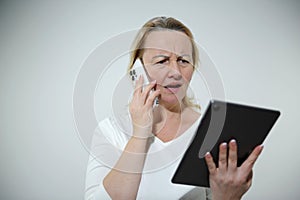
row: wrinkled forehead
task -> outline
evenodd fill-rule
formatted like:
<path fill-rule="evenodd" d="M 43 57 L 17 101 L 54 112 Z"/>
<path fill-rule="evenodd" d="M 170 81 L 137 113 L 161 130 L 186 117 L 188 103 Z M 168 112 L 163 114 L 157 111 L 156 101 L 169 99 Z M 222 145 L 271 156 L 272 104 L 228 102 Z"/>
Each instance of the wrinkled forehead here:
<path fill-rule="evenodd" d="M 187 54 L 191 56 L 192 56 L 192 45 L 189 37 L 185 34 L 181 32 L 172 30 L 156 30 L 158 31 L 154 31 L 150 32 L 146 39 L 144 43 L 143 48 L 148 49 L 157 49 L 155 50 L 165 51 L 173 53 L 177 55 Z"/>

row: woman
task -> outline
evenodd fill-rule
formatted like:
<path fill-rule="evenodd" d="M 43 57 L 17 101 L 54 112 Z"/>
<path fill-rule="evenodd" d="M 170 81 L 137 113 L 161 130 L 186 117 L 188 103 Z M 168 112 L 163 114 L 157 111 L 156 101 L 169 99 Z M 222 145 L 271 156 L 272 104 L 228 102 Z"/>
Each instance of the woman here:
<path fill-rule="evenodd" d="M 210 189 L 172 184 L 170 180 L 179 162 L 179 158 L 174 162 L 165 166 L 161 169 L 146 174 L 144 169 L 148 167 L 147 160 L 153 150 L 163 143 L 173 145 L 180 141 L 189 141 L 195 129 L 195 125 L 199 120 L 199 107 L 191 102 L 186 95 L 187 89 L 195 68 L 198 63 L 198 51 L 190 31 L 185 25 L 173 18 L 157 17 L 147 22 L 139 32 L 133 44 L 129 68 L 130 70 L 138 58 L 141 61 L 149 76 L 151 83 L 143 87 L 144 78 L 140 76 L 135 85 L 135 90 L 129 108 L 132 127 L 130 137 L 124 137 L 123 131 L 115 131 L 116 128 L 102 129 L 110 135 L 116 135 L 108 141 L 118 145 L 117 138 L 123 137 L 120 147 L 122 152 L 111 169 L 93 159 L 90 159 L 87 176 L 87 182 L 86 199 L 102 198 L 121 199 L 182 199 L 186 198 L 193 199 L 239 199 L 250 188 L 252 177 L 252 168 L 263 147 L 257 146 L 241 167 L 237 167 L 237 147 L 236 142 L 231 140 L 229 144 L 224 143 L 220 145 L 219 165 L 217 169 L 211 155 L 207 153 L 205 158 L 210 172 Z M 97 151 L 111 153 L 105 149 L 106 143 L 99 145 L 93 145 L 98 147 Z M 106 124 L 100 122 L 99 126 L 112 127 L 113 121 Z M 157 97 L 159 101 L 159 107 L 153 107 L 154 102 Z M 186 149 L 178 149 L 182 154 Z M 227 158 L 227 148 L 229 150 Z"/>

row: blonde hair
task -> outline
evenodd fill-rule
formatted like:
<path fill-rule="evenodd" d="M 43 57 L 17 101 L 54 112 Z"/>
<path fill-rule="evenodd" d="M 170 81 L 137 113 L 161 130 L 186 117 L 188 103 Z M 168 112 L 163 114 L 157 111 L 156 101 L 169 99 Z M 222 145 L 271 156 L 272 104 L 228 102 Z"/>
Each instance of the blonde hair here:
<path fill-rule="evenodd" d="M 177 20 L 171 17 L 167 17 L 161 16 L 163 17 L 156 17 L 151 19 L 143 25 L 143 26 L 139 31 L 136 36 L 134 40 L 131 48 L 131 52 L 129 64 L 128 69 L 129 71 L 133 66 L 134 64 L 137 59 L 140 59 L 143 64 L 143 59 L 142 59 L 144 48 L 143 50 L 143 45 L 146 39 L 150 32 L 154 31 L 163 30 L 165 29 L 178 31 L 183 33 L 188 36 L 190 40 L 192 45 L 192 49 L 193 65 L 194 69 L 198 66 L 199 60 L 199 54 L 197 46 L 195 42 L 194 43 L 194 38 L 190 30 L 184 24 Z M 200 110 L 200 106 L 192 102 L 193 98 L 188 98 L 190 97 L 185 96 L 183 100 L 183 103 L 187 106 L 189 106 L 197 108 Z"/>

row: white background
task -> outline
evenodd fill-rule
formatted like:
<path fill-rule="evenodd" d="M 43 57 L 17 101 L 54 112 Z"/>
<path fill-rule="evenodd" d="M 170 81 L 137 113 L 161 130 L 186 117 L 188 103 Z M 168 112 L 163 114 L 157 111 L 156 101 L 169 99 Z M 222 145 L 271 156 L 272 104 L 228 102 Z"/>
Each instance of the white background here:
<path fill-rule="evenodd" d="M 7 1 L 0 1 L 0 136 L 0 199 L 21 199 L 25 200 L 44 199 L 83 199 L 85 173 L 88 154 L 78 138 L 73 120 L 72 95 L 74 84 L 81 65 L 92 50 L 108 38 L 121 32 L 138 28 L 150 18 L 160 15 L 172 16 L 184 22 L 193 32 L 197 41 L 205 48 L 217 67 L 222 77 L 228 100 L 279 109 L 282 114 L 278 122 L 265 142 L 265 148 L 255 167 L 253 186 L 243 199 L 296 199 L 300 194 L 298 187 L 300 183 L 298 147 L 300 136 L 298 117 L 300 96 L 298 87 L 300 83 L 300 35 L 300 1 L 249 1 L 245 2 L 235 1 L 155 1 L 82 1 Z"/>

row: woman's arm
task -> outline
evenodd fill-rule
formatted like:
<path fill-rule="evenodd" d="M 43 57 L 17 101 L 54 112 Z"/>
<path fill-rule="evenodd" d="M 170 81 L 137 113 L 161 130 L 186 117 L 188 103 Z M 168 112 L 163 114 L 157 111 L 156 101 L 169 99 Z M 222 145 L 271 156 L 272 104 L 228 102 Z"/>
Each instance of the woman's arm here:
<path fill-rule="evenodd" d="M 150 144 L 150 139 L 144 139 L 132 137 L 128 142 L 120 158 L 117 163 L 104 179 L 103 182 L 104 187 L 112 199 L 136 199 L 142 174 L 144 163 L 148 148 Z"/>
<path fill-rule="evenodd" d="M 145 159 L 150 145 L 152 140 L 152 129 L 153 115 L 152 106 L 155 98 L 159 95 L 160 91 L 158 90 L 150 93 L 151 89 L 155 86 L 155 81 L 143 89 L 143 78 L 140 77 L 136 84 L 135 90 L 132 101 L 129 107 L 133 125 L 133 136 L 128 142 L 121 156 L 114 167 L 103 180 L 103 184 L 106 190 L 112 199 L 136 199 L 142 175 Z"/>

